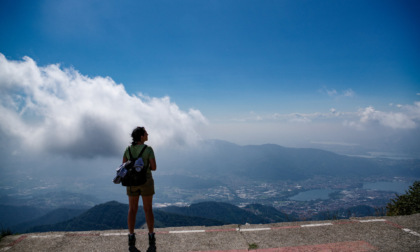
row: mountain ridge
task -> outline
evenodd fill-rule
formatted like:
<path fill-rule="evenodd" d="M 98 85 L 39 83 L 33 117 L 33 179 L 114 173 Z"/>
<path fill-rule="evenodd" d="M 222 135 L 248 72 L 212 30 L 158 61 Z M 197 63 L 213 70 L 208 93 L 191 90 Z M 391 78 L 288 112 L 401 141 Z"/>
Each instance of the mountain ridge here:
<path fill-rule="evenodd" d="M 277 210 L 270 206 L 266 206 L 259 204 L 251 204 L 241 208 L 225 202 L 201 202 L 185 207 L 174 207 L 154 208 L 155 224 L 155 228 L 191 226 L 216 226 L 232 224 L 242 225 L 249 224 L 264 224 L 286 222 L 299 221 L 298 217 L 294 215 L 289 215 Z M 128 205 L 114 201 L 110 201 L 93 207 L 76 216 L 58 223 L 34 226 L 30 227 L 21 233 L 30 232 L 72 231 L 110 230 L 119 229 L 127 229 L 127 217 Z M 348 213 L 345 209 L 335 212 L 327 212 L 314 216 L 313 220 L 320 220 L 323 218 L 334 219 L 343 218 L 342 215 Z M 135 228 L 140 228 L 144 226 L 145 222 L 145 216 L 140 206 L 137 216 Z M 368 216 L 355 211 L 353 215 L 348 215 L 348 217 L 361 216 Z M 42 217 L 29 223 L 40 223 L 40 219 L 46 218 Z M 365 213 L 372 213 L 372 207 Z"/>
<path fill-rule="evenodd" d="M 371 176 L 379 174 L 386 176 L 399 176 L 403 175 L 408 176 L 420 177 L 420 160 L 395 160 L 387 159 L 354 157 L 333 153 L 335 152 L 312 148 L 294 148 L 286 147 L 274 144 L 252 145 L 248 145 L 242 146 L 227 142 L 218 140 L 219 141 L 209 141 L 207 145 L 201 149 L 198 149 L 186 154 L 180 154 L 171 161 L 170 167 L 177 167 L 173 174 L 181 173 L 193 175 L 196 174 L 201 174 L 211 178 L 218 178 L 223 181 L 236 177 L 264 181 L 271 181 L 280 179 L 287 180 L 303 180 L 315 176 L 349 177 L 354 178 L 362 176 Z M 223 175 L 224 179 L 217 175 Z"/>
<path fill-rule="evenodd" d="M 127 220 L 128 204 L 120 203 L 116 201 L 111 201 L 97 205 L 78 216 L 69 220 L 51 225 L 36 226 L 29 229 L 28 232 L 64 231 L 88 231 L 90 230 L 127 229 Z M 158 209 L 154 209 L 155 221 L 155 227 L 166 227 L 169 223 L 173 226 L 198 225 L 207 225 L 211 226 L 224 224 L 223 222 L 216 220 L 199 217 L 192 217 L 171 213 L 167 213 Z M 144 212 L 139 208 L 136 219 L 136 228 L 143 226 L 145 222 Z"/>

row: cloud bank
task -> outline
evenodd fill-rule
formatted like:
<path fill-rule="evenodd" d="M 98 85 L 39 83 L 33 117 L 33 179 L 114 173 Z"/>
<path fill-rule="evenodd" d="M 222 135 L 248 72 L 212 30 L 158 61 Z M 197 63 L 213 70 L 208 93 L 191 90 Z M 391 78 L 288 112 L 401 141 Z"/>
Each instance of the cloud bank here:
<path fill-rule="evenodd" d="M 412 129 L 417 127 L 417 123 L 415 121 L 419 119 L 420 109 L 420 102 L 416 102 L 414 106 L 408 106 L 410 105 L 403 106 L 399 106 L 400 108 L 404 108 L 404 111 L 398 112 L 385 112 L 376 110 L 371 106 L 368 107 L 359 111 L 359 115 L 360 119 L 358 125 L 361 126 L 368 124 L 377 123 L 383 126 L 388 127 L 395 129 Z"/>
<path fill-rule="evenodd" d="M 290 147 L 303 147 L 320 148 L 344 154 L 363 155 L 369 152 L 384 152 L 413 157 L 420 158 L 420 102 L 416 101 L 412 104 L 402 104 L 392 105 L 386 109 L 379 109 L 369 106 L 349 111 L 332 108 L 327 111 L 308 113 L 264 113 L 252 111 L 240 117 L 233 117 L 224 122 L 212 122 L 212 134 L 217 136 L 221 139 L 241 144 L 260 144 L 273 143 Z"/>
<path fill-rule="evenodd" d="M 3 155 L 17 154 L 24 151 L 66 155 L 73 157 L 120 156 L 124 147 L 131 142 L 130 136 L 131 130 L 137 126 L 145 126 L 150 134 L 149 144 L 157 148 L 187 146 L 193 145 L 201 140 L 201 136 L 208 138 L 219 138 L 241 144 L 256 144 L 273 143 L 289 146 L 303 146 L 310 142 L 329 142 L 350 143 L 362 146 L 374 145 L 378 149 L 397 144 L 389 144 L 398 140 L 402 151 L 420 148 L 416 137 L 419 131 L 420 119 L 420 101 L 409 105 L 391 105 L 390 111 L 378 110 L 371 106 L 362 108 L 356 111 L 340 111 L 334 108 L 324 112 L 304 113 L 261 113 L 251 112 L 247 115 L 222 122 L 213 122 L 211 127 L 201 127 L 207 124 L 207 119 L 197 110 L 183 111 L 167 97 L 149 97 L 142 94 L 128 94 L 122 84 L 118 84 L 108 77 L 94 77 L 84 76 L 72 68 L 64 69 L 56 64 L 39 67 L 29 56 L 20 61 L 7 60 L 4 55 L 0 54 L 0 147 Z M 351 88 L 340 92 L 330 91 L 331 95 L 355 96 Z"/>
<path fill-rule="evenodd" d="M 301 113 L 295 113 L 281 114 L 277 113 L 263 114 L 258 114 L 252 111 L 247 116 L 232 118 L 231 121 L 244 123 L 249 122 L 272 122 L 296 124 L 306 124 L 314 122 L 328 121 L 341 122 L 346 126 L 361 130 L 366 130 L 379 127 L 402 130 L 407 129 L 413 129 L 418 128 L 420 121 L 420 102 L 414 102 L 414 105 L 403 105 L 399 104 L 395 106 L 399 111 L 380 111 L 371 106 L 357 110 L 359 111 L 345 111 L 341 112 L 334 108 L 332 108 L 327 112 Z"/>
<path fill-rule="evenodd" d="M 321 93 L 327 94 L 330 97 L 338 98 L 343 97 L 351 97 L 349 98 L 356 96 L 356 94 L 353 90 L 349 88 L 350 89 L 343 90 L 340 92 L 335 89 L 328 89 L 325 87 L 324 87 L 318 91 Z"/>
<path fill-rule="evenodd" d="M 171 102 L 169 97 L 158 98 L 145 96 L 141 94 L 133 95 L 127 93 L 122 84 L 118 84 L 108 77 L 91 77 L 85 76 L 73 69 L 62 69 L 58 64 L 39 66 L 30 57 L 24 57 L 22 61 L 11 61 L 0 53 L 0 93 L 1 97 L 0 108 L 0 139 L 4 140 L 2 146 L 7 142 L 15 142 L 15 148 L 27 150 L 63 154 L 73 156 L 88 157 L 110 155 L 121 155 L 123 149 L 131 140 L 130 135 L 133 128 L 137 126 L 145 126 L 149 133 L 150 144 L 156 147 L 169 146 L 180 146 L 194 144 L 200 137 L 195 128 L 208 122 L 199 110 L 182 111 L 175 103 Z"/>

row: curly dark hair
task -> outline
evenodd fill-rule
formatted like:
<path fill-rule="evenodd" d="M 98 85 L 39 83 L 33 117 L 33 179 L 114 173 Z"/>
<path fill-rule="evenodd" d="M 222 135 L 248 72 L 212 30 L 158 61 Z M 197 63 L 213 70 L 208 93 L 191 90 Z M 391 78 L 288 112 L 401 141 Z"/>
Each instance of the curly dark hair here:
<path fill-rule="evenodd" d="M 132 132 L 131 136 L 133 140 L 132 142 L 132 146 L 133 145 L 137 144 L 137 142 L 141 141 L 141 136 L 144 136 L 145 132 L 145 128 L 143 127 L 136 127 Z"/>

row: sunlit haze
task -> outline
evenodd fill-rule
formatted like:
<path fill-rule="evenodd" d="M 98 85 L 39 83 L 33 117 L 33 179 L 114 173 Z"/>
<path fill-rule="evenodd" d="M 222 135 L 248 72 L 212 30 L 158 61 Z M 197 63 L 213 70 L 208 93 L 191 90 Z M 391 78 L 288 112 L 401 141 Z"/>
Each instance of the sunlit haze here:
<path fill-rule="evenodd" d="M 385 215 L 388 203 L 399 194 L 406 192 L 420 177 L 420 0 L 123 0 L 0 0 L 0 226 L 15 233 L 54 231 L 78 231 L 125 228 L 128 198 L 126 187 L 112 182 L 123 161 L 123 153 L 132 142 L 131 133 L 135 127 L 144 126 L 149 134 L 146 144 L 152 148 L 144 152 L 143 159 L 156 166 L 145 185 L 154 187 L 152 204 L 159 227 L 218 224 L 253 224 L 238 213 L 254 214 L 258 224 L 299 220 L 317 220 Z M 184 213 L 198 213 L 193 208 L 203 210 L 203 216 L 189 216 Z M 138 216 L 135 229 L 147 227 Z M 219 223 L 219 217 L 234 216 Z"/>
<path fill-rule="evenodd" d="M 117 1 L 6 1 L 0 3 L 0 40 L 1 144 L 3 155 L 9 156 L 16 152 L 32 150 L 42 153 L 68 154 L 75 157 L 89 157 L 97 155 L 121 155 L 122 148 L 128 143 L 131 129 L 144 124 L 150 133 L 150 144 L 160 147 L 186 146 L 204 139 L 220 139 L 243 145 L 272 143 L 290 147 L 313 147 L 340 151 L 345 154 L 368 155 L 381 152 L 399 156 L 420 157 L 420 100 L 419 5 L 417 1 Z"/>

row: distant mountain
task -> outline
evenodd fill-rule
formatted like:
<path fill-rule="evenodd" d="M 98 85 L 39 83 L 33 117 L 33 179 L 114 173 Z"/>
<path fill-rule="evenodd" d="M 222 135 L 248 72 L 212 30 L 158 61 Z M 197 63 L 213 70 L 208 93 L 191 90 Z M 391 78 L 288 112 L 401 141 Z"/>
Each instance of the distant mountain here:
<path fill-rule="evenodd" d="M 202 217 L 221 221 L 225 224 L 246 224 L 244 223 L 255 224 L 281 222 L 295 220 L 294 217 L 288 216 L 272 207 L 256 204 L 250 205 L 245 208 L 240 208 L 231 204 L 220 202 L 202 202 L 200 203 L 193 204 L 188 207 L 178 207 L 174 206 L 161 208 L 162 211 L 194 217 Z"/>
<path fill-rule="evenodd" d="M 184 153 L 180 152 L 170 158 L 170 163 L 164 163 L 164 167 L 170 167 L 173 174 L 182 174 L 183 178 L 173 178 L 172 184 L 176 184 L 178 179 L 185 182 L 185 177 L 207 179 L 204 184 L 198 183 L 201 187 L 205 186 L 210 187 L 217 183 L 230 183 L 234 181 L 259 181 L 270 182 L 282 180 L 303 180 L 317 176 L 355 178 L 371 176 L 397 176 L 420 177 L 420 160 L 399 160 L 352 157 L 318 149 L 302 148 L 288 148 L 272 144 L 241 146 L 222 141 L 215 140 L 205 142 L 204 147 Z M 181 182 L 177 184 L 182 186 Z"/>
<path fill-rule="evenodd" d="M 127 227 L 127 214 L 128 206 L 117 202 L 108 202 L 108 203 L 97 205 L 78 216 L 69 220 L 62 222 L 50 225 L 37 226 L 32 228 L 27 231 L 31 232 L 61 231 L 78 231 L 95 230 L 118 229 L 122 229 Z M 145 219 L 141 217 L 137 219 Z"/>
<path fill-rule="evenodd" d="M 157 209 L 158 210 L 154 210 L 155 223 L 155 227 L 171 227 L 194 226 L 215 226 L 224 225 L 224 222 L 216 219 L 212 219 L 200 217 L 188 216 L 172 213 L 165 212 Z"/>
<path fill-rule="evenodd" d="M 298 216 L 294 215 L 289 215 L 277 210 L 273 207 L 259 204 L 249 204 L 251 205 L 247 205 L 244 209 L 251 212 L 257 216 L 259 216 L 263 217 L 266 222 L 267 220 L 267 223 L 272 223 L 285 222 L 296 221 L 298 220 Z"/>
<path fill-rule="evenodd" d="M 270 206 L 266 206 L 258 204 L 252 204 L 242 208 L 227 203 L 217 202 L 202 202 L 186 207 L 169 207 L 154 209 L 155 223 L 155 227 L 160 228 L 167 227 L 190 226 L 215 226 L 229 224 L 259 224 L 298 221 L 297 216 L 291 216 L 281 212 Z M 53 224 L 36 226 L 27 230 L 27 232 L 70 231 L 108 230 L 113 229 L 127 229 L 127 217 L 128 205 L 113 201 L 98 205 L 69 220 Z M 377 213 L 374 208 L 367 206 L 358 206 L 347 209 L 341 209 L 336 211 L 322 212 L 309 219 L 314 220 L 322 220 L 339 219 L 353 217 L 373 216 Z M 141 228 L 145 223 L 145 219 L 144 214 L 140 207 L 137 215 L 136 228 Z M 71 214 L 75 214 L 75 212 L 68 213 L 68 209 L 57 210 L 51 213 L 51 215 L 61 216 Z M 41 220 L 53 221 L 54 217 L 49 219 L 45 217 L 38 219 L 41 224 Z M 64 213 L 59 214 L 60 210 Z"/>
<path fill-rule="evenodd" d="M 260 223 L 264 222 L 264 219 L 250 212 L 244 210 L 236 206 L 227 203 L 219 202 L 200 202 L 187 207 L 181 207 L 173 206 L 162 208 L 161 210 L 166 212 L 195 217 L 203 217 L 211 219 L 216 219 L 220 220 L 225 224 L 231 224 Z"/>
<path fill-rule="evenodd" d="M 195 204 L 188 207 L 170 207 L 154 209 L 155 223 L 155 227 L 195 226 L 211 226 L 228 224 L 263 223 L 267 223 L 296 220 L 270 207 L 259 205 L 251 205 L 243 209 L 227 203 L 215 202 L 204 202 Z M 81 231 L 96 230 L 123 229 L 127 229 L 127 217 L 128 205 L 116 202 L 117 201 L 113 201 L 98 205 L 69 220 L 53 224 L 38 226 L 28 229 L 28 232 L 67 231 Z M 142 227 L 145 223 L 145 218 L 144 213 L 140 208 L 137 215 L 136 224 L 136 228 Z"/>
<path fill-rule="evenodd" d="M 47 213 L 49 210 L 46 209 L 29 206 L 18 206 L 0 205 L 0 226 L 5 229 L 10 228 L 15 225 L 20 223 L 29 221 L 35 218 L 37 218 Z"/>
<path fill-rule="evenodd" d="M 78 216 L 87 210 L 88 209 L 70 209 L 61 208 L 54 210 L 40 217 L 33 220 L 24 222 L 17 225 L 14 225 L 9 228 L 15 233 L 23 233 L 32 228 L 36 226 L 48 225 L 52 225 L 58 223 L 69 220 L 77 216 Z"/>
<path fill-rule="evenodd" d="M 41 194 L 36 194 L 23 197 L 16 197 L 4 196 L 0 197 L 0 225 L 4 228 L 9 228 L 15 232 L 23 232 L 28 228 L 36 225 L 56 223 L 58 221 L 63 221 L 75 216 L 97 204 L 97 199 L 88 195 L 63 191 L 55 191 Z M 58 211 L 52 211 L 59 208 L 62 208 Z"/>
<path fill-rule="evenodd" d="M 127 229 L 127 219 L 128 205 L 116 202 L 117 201 L 113 201 L 95 206 L 82 214 L 70 220 L 50 225 L 46 225 L 34 227 L 27 231 L 31 232 L 63 231 L 80 231 L 97 230 L 120 229 Z M 193 226 L 202 225 L 211 226 L 224 224 L 221 222 L 216 220 L 212 220 L 204 218 L 184 216 L 165 212 L 158 209 L 154 209 L 155 221 L 155 227 L 182 226 Z M 136 228 L 139 228 L 144 225 L 145 221 L 144 213 L 140 206 L 136 220 Z"/>

